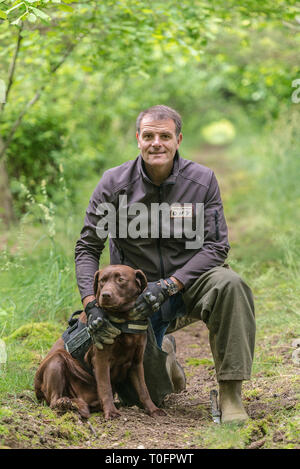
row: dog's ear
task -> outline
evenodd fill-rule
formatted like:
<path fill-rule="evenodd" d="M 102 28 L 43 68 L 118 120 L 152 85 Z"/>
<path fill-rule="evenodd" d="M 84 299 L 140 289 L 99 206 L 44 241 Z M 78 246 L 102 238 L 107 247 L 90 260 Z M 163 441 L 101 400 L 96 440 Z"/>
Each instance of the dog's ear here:
<path fill-rule="evenodd" d="M 95 296 L 97 295 L 98 287 L 99 273 L 100 275 L 101 270 L 99 270 L 95 273 L 94 278 L 94 292 Z"/>
<path fill-rule="evenodd" d="M 146 276 L 142 270 L 137 270 L 135 271 L 136 275 L 136 280 L 141 289 L 141 293 L 146 288 L 148 283 L 147 280 Z"/>

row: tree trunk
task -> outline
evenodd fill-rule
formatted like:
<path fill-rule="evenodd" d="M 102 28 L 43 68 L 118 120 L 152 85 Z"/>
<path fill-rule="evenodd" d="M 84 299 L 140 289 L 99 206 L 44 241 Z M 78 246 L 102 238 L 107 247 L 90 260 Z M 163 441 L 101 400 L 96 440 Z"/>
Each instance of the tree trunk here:
<path fill-rule="evenodd" d="M 6 167 L 5 161 L 3 158 L 0 162 L 0 220 L 4 223 L 5 227 L 8 227 L 16 220 L 13 208 L 13 200 L 10 188 L 9 179 Z"/>

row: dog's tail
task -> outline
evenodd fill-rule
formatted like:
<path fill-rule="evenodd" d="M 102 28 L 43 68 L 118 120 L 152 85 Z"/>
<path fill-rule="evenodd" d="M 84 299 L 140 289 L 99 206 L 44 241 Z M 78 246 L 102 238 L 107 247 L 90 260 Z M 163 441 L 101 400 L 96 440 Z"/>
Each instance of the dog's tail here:
<path fill-rule="evenodd" d="M 79 380 L 89 385 L 95 384 L 95 380 L 94 377 L 84 370 L 78 361 L 70 355 L 70 353 L 63 349 L 59 349 L 48 355 L 42 362 L 36 373 L 34 381 L 34 387 L 36 396 L 39 401 L 45 400 L 43 389 L 43 381 L 45 370 L 50 366 L 58 366 L 62 366 L 67 382 L 70 382 L 72 378 Z"/>

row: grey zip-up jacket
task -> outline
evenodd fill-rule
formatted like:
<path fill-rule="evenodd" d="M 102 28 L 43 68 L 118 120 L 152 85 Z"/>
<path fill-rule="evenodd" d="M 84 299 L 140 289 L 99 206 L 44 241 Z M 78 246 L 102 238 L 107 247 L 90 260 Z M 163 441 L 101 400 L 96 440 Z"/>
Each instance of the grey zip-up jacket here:
<path fill-rule="evenodd" d="M 212 170 L 195 162 L 181 158 L 176 151 L 172 172 L 168 178 L 159 186 L 154 185 L 146 173 L 141 155 L 121 165 L 105 171 L 92 195 L 87 209 L 83 228 L 76 244 L 75 253 L 76 272 L 78 287 L 82 298 L 94 294 L 93 288 L 94 274 L 99 268 L 99 262 L 106 240 L 98 236 L 96 228 L 106 214 L 99 209 L 99 204 L 110 203 L 115 208 L 118 220 L 120 196 L 127 196 L 127 207 L 140 202 L 150 208 L 152 203 L 160 204 L 164 202 L 171 204 L 188 204 L 193 208 L 192 212 L 194 218 L 196 203 L 204 203 L 204 241 L 202 247 L 194 249 L 186 249 L 186 241 L 192 241 L 184 236 L 180 238 L 174 236 L 174 231 L 172 225 L 169 238 L 161 237 L 161 226 L 158 227 L 159 236 L 151 237 L 151 226 L 149 222 L 149 231 L 141 237 L 135 238 L 129 235 L 125 237 L 118 236 L 109 238 L 111 264 L 124 264 L 144 271 L 149 281 L 153 281 L 174 276 L 187 288 L 203 273 L 215 267 L 223 264 L 230 248 L 227 235 L 227 228 L 218 183 Z M 135 217 L 128 215 L 129 222 Z M 160 216 L 159 225 L 163 222 Z"/>

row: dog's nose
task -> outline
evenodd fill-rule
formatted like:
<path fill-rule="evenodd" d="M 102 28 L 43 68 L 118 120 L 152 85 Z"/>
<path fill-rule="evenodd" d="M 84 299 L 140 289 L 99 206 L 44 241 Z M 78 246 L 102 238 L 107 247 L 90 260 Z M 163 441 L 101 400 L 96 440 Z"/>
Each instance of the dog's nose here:
<path fill-rule="evenodd" d="M 111 293 L 106 291 L 107 292 L 102 292 L 101 295 L 103 299 L 107 299 L 111 298 Z"/>

